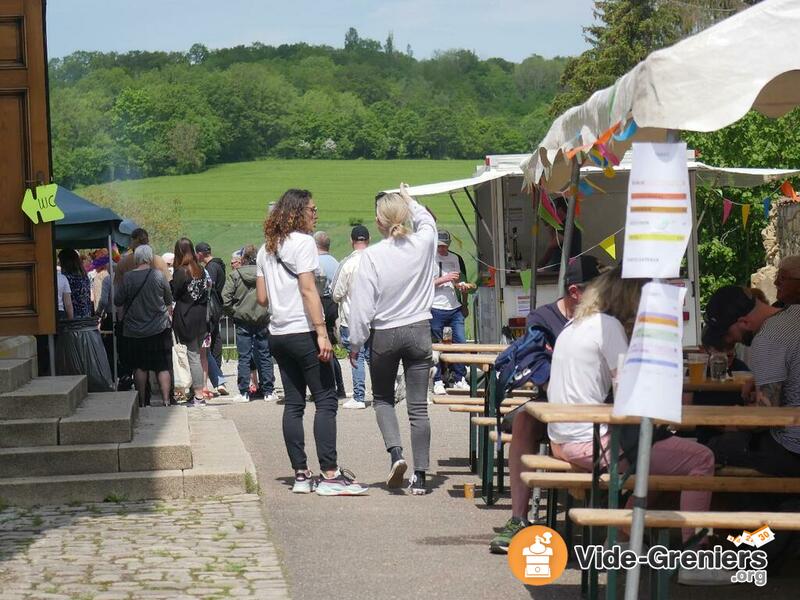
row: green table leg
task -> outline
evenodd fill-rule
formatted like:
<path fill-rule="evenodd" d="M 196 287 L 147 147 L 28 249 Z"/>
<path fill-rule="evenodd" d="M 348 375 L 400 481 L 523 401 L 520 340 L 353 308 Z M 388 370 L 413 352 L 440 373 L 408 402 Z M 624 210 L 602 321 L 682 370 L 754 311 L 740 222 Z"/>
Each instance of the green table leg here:
<path fill-rule="evenodd" d="M 610 425 L 610 438 L 609 475 L 609 508 L 614 509 L 618 508 L 620 483 L 618 470 L 619 442 L 620 431 L 618 426 Z M 607 575 L 606 600 L 616 600 L 616 594 L 618 570 L 608 570 Z M 617 537 L 617 532 L 616 527 L 608 526 L 608 547 L 611 548 L 615 544 Z"/>
<path fill-rule="evenodd" d="M 468 415 L 469 425 L 469 465 L 471 473 L 478 473 L 477 441 L 478 433 L 478 429 L 472 422 L 471 415 Z M 470 396 L 475 398 L 477 394 L 477 371 L 476 366 L 471 365 L 469 374 Z"/>
<path fill-rule="evenodd" d="M 489 438 L 490 427 L 482 427 L 482 438 L 483 441 L 481 450 L 485 453 L 482 459 L 483 465 L 482 497 L 487 505 L 492 505 L 497 501 L 497 497 L 494 486 L 495 452 L 491 445 L 491 441 Z M 496 417 L 496 412 L 494 403 L 495 399 L 495 390 L 496 380 L 493 374 L 493 369 L 491 365 L 489 369 L 485 374 L 485 394 L 484 415 L 488 417 Z"/>
<path fill-rule="evenodd" d="M 592 482 L 590 494 L 590 508 L 596 508 L 599 501 L 600 455 L 600 424 L 593 424 L 593 453 L 592 476 Z M 591 600 L 597 600 L 598 596 L 598 572 L 594 568 L 590 568 L 588 575 L 587 597 Z M 593 527 L 589 527 L 588 545 L 596 545 L 595 537 L 597 528 Z"/>
<path fill-rule="evenodd" d="M 668 600 L 669 594 L 669 584 L 672 573 L 671 571 L 663 569 L 658 569 L 656 577 L 656 588 L 654 596 L 657 600 Z M 668 548 L 669 545 L 669 529 L 661 529 L 657 534 L 658 544 Z"/>

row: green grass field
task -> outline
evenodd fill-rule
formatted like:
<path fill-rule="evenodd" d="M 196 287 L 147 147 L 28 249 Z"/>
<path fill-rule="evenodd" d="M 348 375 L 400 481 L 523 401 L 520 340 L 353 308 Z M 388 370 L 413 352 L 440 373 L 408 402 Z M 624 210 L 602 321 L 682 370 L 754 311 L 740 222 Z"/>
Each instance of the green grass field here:
<path fill-rule="evenodd" d="M 374 196 L 378 191 L 398 187 L 401 181 L 413 185 L 468 177 L 472 175 L 480 159 L 459 161 L 403 160 L 382 161 L 268 160 L 220 165 L 199 174 L 161 177 L 117 182 L 93 187 L 110 188 L 115 194 L 135 200 L 136 196 L 163 199 L 178 198 L 182 201 L 180 220 L 184 233 L 195 242 L 206 241 L 210 243 L 215 254 L 228 262 L 231 252 L 247 243 L 261 244 L 263 240 L 262 226 L 268 204 L 276 199 L 288 188 L 295 187 L 310 189 L 319 208 L 318 229 L 328 231 L 333 241 L 331 253 L 340 259 L 350 252 L 349 234 L 351 220 L 358 219 L 369 228 L 375 241 L 379 235 L 374 222 Z M 463 255 L 472 279 L 476 268 L 468 253 L 474 253 L 474 246 L 448 196 L 444 195 L 424 199 L 439 219 L 439 227 L 450 230 L 456 239 L 451 249 Z M 473 226 L 474 214 L 462 191 L 456 197 L 468 222 Z M 155 250 L 161 254 L 169 249 L 160 247 Z"/>

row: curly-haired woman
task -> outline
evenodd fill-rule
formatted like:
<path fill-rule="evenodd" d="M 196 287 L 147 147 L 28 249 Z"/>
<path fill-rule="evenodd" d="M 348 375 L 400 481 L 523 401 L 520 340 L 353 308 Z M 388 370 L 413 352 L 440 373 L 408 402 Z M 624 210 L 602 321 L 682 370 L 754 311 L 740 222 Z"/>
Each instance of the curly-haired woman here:
<path fill-rule="evenodd" d="M 327 332 L 322 305 L 316 282 L 319 261 L 315 242 L 311 235 L 317 220 L 317 208 L 308 190 L 290 189 L 284 193 L 271 210 L 264 224 L 265 243 L 258 252 L 256 285 L 258 302 L 265 306 L 269 304 L 271 311 L 269 346 L 280 370 L 285 396 L 283 430 L 286 447 L 295 476 L 292 492 L 308 493 L 314 490 L 320 495 L 353 495 L 366 493 L 367 488 L 356 483 L 352 474 L 338 467 L 336 444 L 336 419 L 338 404 L 333 370 L 330 361 L 335 359 Z M 317 481 L 308 469 L 304 443 L 303 416 L 306 404 L 305 389 L 310 389 L 315 404 L 314 435 L 322 474 Z"/>

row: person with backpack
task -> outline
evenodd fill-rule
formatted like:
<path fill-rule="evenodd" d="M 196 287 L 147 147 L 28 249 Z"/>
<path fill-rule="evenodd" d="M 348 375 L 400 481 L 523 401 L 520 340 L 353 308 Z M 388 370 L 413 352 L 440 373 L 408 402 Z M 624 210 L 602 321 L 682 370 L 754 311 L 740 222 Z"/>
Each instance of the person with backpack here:
<path fill-rule="evenodd" d="M 193 397 L 189 402 L 189 406 L 200 406 L 206 404 L 203 392 L 205 385 L 205 378 L 202 364 L 205 360 L 204 356 L 210 343 L 210 335 L 208 319 L 209 283 L 205 271 L 197 261 L 194 245 L 190 239 L 183 237 L 176 242 L 174 250 L 175 257 L 172 287 L 175 304 L 173 312 L 173 328 L 177 341 L 186 346 L 192 381 Z"/>
<path fill-rule="evenodd" d="M 317 207 L 309 190 L 289 189 L 270 210 L 264 225 L 265 243 L 258 252 L 256 285 L 258 304 L 270 307 L 269 346 L 279 366 L 285 397 L 283 420 L 284 439 L 294 475 L 293 493 L 316 493 L 323 496 L 365 494 L 368 488 L 357 483 L 353 474 L 338 465 L 336 437 L 336 418 L 338 407 L 333 369 L 329 361 L 334 359 L 316 279 L 319 260 L 312 235 L 317 221 Z M 303 416 L 306 406 L 305 392 L 308 387 L 315 403 L 314 432 L 317 453 L 322 473 L 319 478 L 313 477 L 308 468 L 304 437 Z"/>
<path fill-rule="evenodd" d="M 427 494 L 426 475 L 430 461 L 430 422 L 427 409 L 429 372 L 432 365 L 432 347 L 430 329 L 431 309 L 434 291 L 433 281 L 436 240 L 436 224 L 430 212 L 410 196 L 402 185 L 400 193 L 380 194 L 376 202 L 376 224 L 384 239 L 380 242 L 363 250 L 350 297 L 349 329 L 351 350 L 350 355 L 351 364 L 355 365 L 361 348 L 370 340 L 370 372 L 376 418 L 390 459 L 390 469 L 386 485 L 391 488 L 401 487 L 407 464 L 403 457 L 401 437 L 396 413 L 395 380 L 401 360 L 406 384 L 406 401 L 410 425 L 414 470 L 409 487 L 411 495 Z"/>
<path fill-rule="evenodd" d="M 594 256 L 584 255 L 568 263 L 565 279 L 567 293 L 556 301 L 536 308 L 527 316 L 527 326 L 542 332 L 540 342 L 544 347 L 526 349 L 531 358 L 522 368 L 527 368 L 538 377 L 539 399 L 546 398 L 547 384 L 549 380 L 553 346 L 559 335 L 572 317 L 587 284 L 599 275 L 599 262 Z M 503 422 L 511 425 L 509 432 L 513 434 L 508 456 L 510 493 L 512 514 L 504 526 L 490 542 L 490 552 L 505 555 L 514 535 L 522 529 L 530 525 L 528 518 L 533 490 L 521 481 L 520 476 L 525 469 L 522 463 L 522 455 L 538 453 L 540 443 L 546 432 L 545 426 L 525 410 L 524 405 L 507 414 Z"/>
<path fill-rule="evenodd" d="M 211 335 L 211 343 L 206 354 L 208 361 L 208 375 L 215 392 L 219 395 L 224 396 L 228 395 L 225 378 L 222 372 L 222 342 L 220 334 L 220 322 L 223 314 L 222 305 L 222 293 L 226 280 L 226 268 L 224 262 L 219 258 L 213 256 L 211 246 L 206 242 L 199 242 L 196 247 L 198 261 L 205 269 L 211 281 L 208 309 L 209 324 Z"/>
<path fill-rule="evenodd" d="M 258 304 L 256 288 L 257 275 L 256 260 L 257 250 L 252 244 L 244 247 L 240 255 L 240 266 L 228 275 L 222 291 L 223 312 L 231 317 L 235 325 L 238 360 L 237 384 L 241 396 L 248 401 L 252 399 L 249 389 L 251 378 L 251 361 L 255 361 L 261 393 L 267 402 L 277 401 L 278 397 L 274 391 L 274 369 L 269 347 L 267 329 L 269 321 L 269 309 Z"/>
<path fill-rule="evenodd" d="M 338 305 L 332 296 L 333 283 L 340 264 L 330 253 L 331 239 L 325 231 L 317 231 L 313 235 L 319 257 L 320 267 L 318 273 L 318 284 L 329 338 L 333 344 L 337 343 L 336 328 L 336 322 L 338 315 Z M 341 366 L 338 360 L 334 357 L 331 361 L 334 371 L 338 399 L 345 399 L 346 395 Z"/>

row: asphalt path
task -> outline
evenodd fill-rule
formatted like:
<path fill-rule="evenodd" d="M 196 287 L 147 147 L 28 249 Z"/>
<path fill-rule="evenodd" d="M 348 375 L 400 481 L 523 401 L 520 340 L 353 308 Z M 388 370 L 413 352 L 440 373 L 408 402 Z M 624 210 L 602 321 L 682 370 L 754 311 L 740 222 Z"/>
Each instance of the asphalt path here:
<path fill-rule="evenodd" d="M 283 442 L 281 424 L 283 405 L 257 401 L 220 406 L 225 417 L 233 419 L 256 465 L 265 515 L 284 567 L 292 597 L 298 600 L 328 598 L 368 599 L 385 598 L 435 598 L 460 599 L 485 598 L 553 600 L 580 598 L 579 573 L 571 563 L 559 581 L 544 587 L 525 587 L 512 576 L 505 557 L 489 554 L 489 541 L 510 515 L 510 501 L 507 496 L 489 508 L 480 499 L 470 500 L 463 498 L 463 483 L 479 484 L 477 476 L 469 473 L 466 460 L 468 448 L 468 414 L 450 412 L 445 406 L 429 405 L 432 430 L 430 493 L 424 497 L 387 489 L 384 483 L 390 464 L 370 405 L 366 410 L 340 410 L 338 420 L 339 463 L 355 473 L 359 481 L 370 486 L 368 497 L 326 497 L 292 494 L 289 487 L 293 476 Z M 766 588 L 742 585 L 719 588 L 688 588 L 672 584 L 672 599 L 753 598 L 768 593 L 773 598 L 796 598 L 797 577 L 771 578 Z M 312 435 L 314 405 L 308 402 L 305 419 L 306 445 L 311 469 L 319 472 Z M 404 442 L 410 444 L 405 402 L 397 406 Z M 343 362 L 346 387 L 350 389 L 350 367 Z M 406 458 L 410 463 L 411 451 L 406 447 Z"/>

